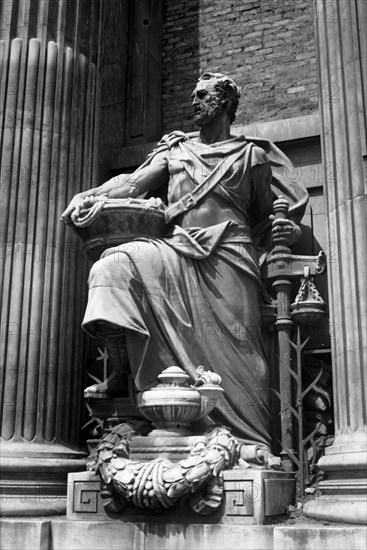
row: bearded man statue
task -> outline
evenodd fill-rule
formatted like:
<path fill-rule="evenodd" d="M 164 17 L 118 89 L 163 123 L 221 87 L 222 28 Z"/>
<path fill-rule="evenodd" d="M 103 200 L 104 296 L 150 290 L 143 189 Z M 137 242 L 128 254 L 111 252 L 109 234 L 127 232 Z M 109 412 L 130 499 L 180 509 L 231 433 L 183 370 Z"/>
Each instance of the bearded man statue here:
<path fill-rule="evenodd" d="M 81 209 L 102 196 L 110 198 L 136 198 L 166 190 L 166 209 L 167 233 L 164 238 L 142 238 L 134 240 L 134 247 L 123 244 L 107 250 L 92 267 L 89 278 L 89 298 L 82 327 L 91 335 L 103 338 L 115 366 L 112 375 L 104 383 L 87 388 L 88 394 L 104 392 L 118 394 L 124 383 L 124 373 L 128 364 L 137 388 L 142 391 L 153 385 L 161 371 L 172 365 L 179 365 L 194 379 L 198 364 L 221 375 L 224 392 L 210 416 L 210 422 L 229 427 L 236 438 L 246 444 L 255 444 L 269 451 L 271 436 L 271 420 L 269 410 L 269 370 L 264 355 L 259 305 L 260 277 L 258 246 L 267 247 L 272 234 L 285 236 L 290 244 L 298 238 L 300 231 L 298 225 L 307 202 L 307 193 L 300 183 L 284 181 L 284 175 L 291 162 L 268 140 L 232 135 L 230 130 L 240 98 L 240 89 L 231 78 L 219 73 L 205 73 L 200 77 L 192 94 L 194 120 L 200 131 L 197 137 L 190 137 L 179 131 L 163 137 L 147 160 L 134 174 L 115 177 L 99 187 L 76 195 L 63 215 L 65 219 L 78 215 Z M 281 194 L 290 202 L 290 220 L 273 220 L 273 201 Z"/>

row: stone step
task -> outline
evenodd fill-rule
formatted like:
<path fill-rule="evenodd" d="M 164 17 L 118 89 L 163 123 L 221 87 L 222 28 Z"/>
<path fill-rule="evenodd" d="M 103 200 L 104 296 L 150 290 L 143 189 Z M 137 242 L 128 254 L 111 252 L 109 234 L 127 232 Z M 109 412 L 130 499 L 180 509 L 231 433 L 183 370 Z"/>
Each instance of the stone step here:
<path fill-rule="evenodd" d="M 191 524 L 184 523 L 166 524 L 149 522 L 95 521 L 78 521 L 68 520 L 63 516 L 45 520 L 39 518 L 19 519 L 0 519 L 0 545 L 3 550 L 75 550 L 144 550 L 280 550 L 342 550 L 349 548 L 356 550 L 365 550 L 367 535 L 367 526 L 333 525 L 326 526 L 321 523 L 306 522 L 301 525 L 227 525 Z"/>

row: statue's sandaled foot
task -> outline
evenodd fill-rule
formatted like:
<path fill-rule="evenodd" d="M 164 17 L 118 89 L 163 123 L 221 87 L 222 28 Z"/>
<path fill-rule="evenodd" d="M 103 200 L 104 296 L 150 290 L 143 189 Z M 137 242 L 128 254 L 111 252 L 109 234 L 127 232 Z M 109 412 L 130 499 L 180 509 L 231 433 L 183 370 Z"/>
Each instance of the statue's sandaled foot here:
<path fill-rule="evenodd" d="M 127 395 L 128 391 L 128 376 L 120 373 L 112 372 L 112 374 L 103 382 L 99 384 L 94 384 L 84 389 L 84 397 L 88 398 L 90 397 L 117 396 L 123 396 Z"/>
<path fill-rule="evenodd" d="M 92 385 L 84 389 L 84 397 L 100 396 L 104 394 L 107 394 L 107 386 L 105 382 L 101 383 Z"/>

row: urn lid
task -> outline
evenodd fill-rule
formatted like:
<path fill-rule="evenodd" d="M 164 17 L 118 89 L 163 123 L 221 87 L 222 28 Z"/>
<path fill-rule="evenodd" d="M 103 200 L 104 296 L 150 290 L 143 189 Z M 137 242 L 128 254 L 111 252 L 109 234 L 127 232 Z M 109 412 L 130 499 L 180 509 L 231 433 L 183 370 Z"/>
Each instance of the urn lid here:
<path fill-rule="evenodd" d="M 166 369 L 157 377 L 159 381 L 159 385 L 172 385 L 185 386 L 189 386 L 190 380 L 190 376 L 183 371 L 184 370 L 177 366 L 171 366 Z"/>

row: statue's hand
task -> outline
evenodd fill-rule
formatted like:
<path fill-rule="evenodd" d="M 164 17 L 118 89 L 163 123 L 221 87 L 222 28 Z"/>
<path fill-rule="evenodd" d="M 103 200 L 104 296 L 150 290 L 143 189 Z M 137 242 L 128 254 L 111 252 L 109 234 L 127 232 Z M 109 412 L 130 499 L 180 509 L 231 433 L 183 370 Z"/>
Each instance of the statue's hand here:
<path fill-rule="evenodd" d="M 84 207 L 84 194 L 80 193 L 80 194 L 75 195 L 61 216 L 61 219 L 67 223 L 70 223 L 71 216 L 77 216 L 80 214 L 80 210 Z"/>
<path fill-rule="evenodd" d="M 277 244 L 281 241 L 285 242 L 290 246 L 296 243 L 299 239 L 301 235 L 301 231 L 300 227 L 291 220 L 284 218 L 275 219 L 274 215 L 270 215 L 270 219 L 272 222 L 272 227 L 273 243 Z"/>
<path fill-rule="evenodd" d="M 76 219 L 80 216 L 81 210 L 89 208 L 95 204 L 99 200 L 103 197 L 102 196 L 97 198 L 93 195 L 85 196 L 84 192 L 79 194 L 75 195 L 71 201 L 66 209 L 61 216 L 61 219 L 67 223 Z"/>
<path fill-rule="evenodd" d="M 159 209 L 163 209 L 165 208 L 163 203 L 161 199 L 160 198 L 152 197 L 148 200 L 148 201 L 152 207 Z"/>

